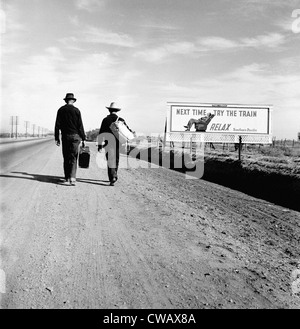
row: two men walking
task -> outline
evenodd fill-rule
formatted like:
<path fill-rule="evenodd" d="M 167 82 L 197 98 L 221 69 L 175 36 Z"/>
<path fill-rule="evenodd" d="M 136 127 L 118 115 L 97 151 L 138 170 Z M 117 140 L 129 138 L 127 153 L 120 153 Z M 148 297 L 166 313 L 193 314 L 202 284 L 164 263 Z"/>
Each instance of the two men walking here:
<path fill-rule="evenodd" d="M 67 104 L 58 109 L 55 125 L 55 137 L 56 145 L 60 146 L 59 130 L 61 131 L 62 139 L 63 166 L 65 178 L 64 185 L 76 185 L 76 177 L 78 153 L 79 144 L 86 139 L 86 137 L 82 121 L 80 110 L 74 106 L 76 99 L 72 93 L 68 93 L 64 99 Z M 98 152 L 105 148 L 107 163 L 108 177 L 112 187 L 118 178 L 118 173 L 120 150 L 120 143 L 117 136 L 113 135 L 110 125 L 117 120 L 122 121 L 127 128 L 132 132 L 132 131 L 126 124 L 125 120 L 116 114 L 122 109 L 113 102 L 107 109 L 109 110 L 110 114 L 103 119 L 99 132 L 99 136 L 101 140 L 98 144 Z"/>

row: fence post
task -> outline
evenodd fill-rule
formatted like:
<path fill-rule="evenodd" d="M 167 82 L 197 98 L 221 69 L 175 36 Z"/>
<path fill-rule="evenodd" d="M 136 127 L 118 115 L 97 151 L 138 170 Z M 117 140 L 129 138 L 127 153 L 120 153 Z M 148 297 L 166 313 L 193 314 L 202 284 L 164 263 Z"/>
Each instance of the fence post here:
<path fill-rule="evenodd" d="M 238 158 L 240 162 L 241 160 L 241 155 L 242 141 L 242 136 L 239 136 L 239 141 L 238 154 Z"/>
<path fill-rule="evenodd" d="M 192 160 L 195 161 L 196 157 L 197 149 L 196 151 L 197 147 L 197 142 L 195 142 L 193 141 L 193 137 L 191 137 L 190 142 L 190 151 Z"/>

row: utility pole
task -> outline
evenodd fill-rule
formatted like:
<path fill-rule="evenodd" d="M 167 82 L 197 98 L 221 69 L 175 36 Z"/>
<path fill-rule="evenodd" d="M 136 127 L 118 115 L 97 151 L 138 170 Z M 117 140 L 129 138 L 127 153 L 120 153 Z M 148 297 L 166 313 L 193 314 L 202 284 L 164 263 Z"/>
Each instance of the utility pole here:
<path fill-rule="evenodd" d="M 14 129 L 13 124 L 14 126 L 14 116 L 11 116 L 11 122 L 10 120 L 11 128 L 11 138 L 13 138 L 13 133 Z"/>
<path fill-rule="evenodd" d="M 19 122 L 19 118 L 20 117 L 16 116 L 16 140 L 18 137 L 18 131 L 17 130 Z"/>
<path fill-rule="evenodd" d="M 28 129 L 30 125 L 30 122 L 29 121 L 25 121 L 26 135 L 26 139 L 28 136 Z"/>

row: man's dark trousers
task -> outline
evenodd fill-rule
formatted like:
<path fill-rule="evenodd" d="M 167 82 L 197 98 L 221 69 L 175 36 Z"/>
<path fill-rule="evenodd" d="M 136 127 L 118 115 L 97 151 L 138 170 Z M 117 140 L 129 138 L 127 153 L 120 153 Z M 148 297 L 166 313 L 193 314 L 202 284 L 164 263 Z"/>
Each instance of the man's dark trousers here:
<path fill-rule="evenodd" d="M 65 178 L 67 180 L 72 178 L 76 178 L 77 165 L 78 153 L 79 143 L 80 145 L 81 140 L 80 136 L 77 134 L 74 134 L 70 135 L 63 135 L 62 138 L 62 149 L 64 161 L 64 164 L 63 162 Z"/>

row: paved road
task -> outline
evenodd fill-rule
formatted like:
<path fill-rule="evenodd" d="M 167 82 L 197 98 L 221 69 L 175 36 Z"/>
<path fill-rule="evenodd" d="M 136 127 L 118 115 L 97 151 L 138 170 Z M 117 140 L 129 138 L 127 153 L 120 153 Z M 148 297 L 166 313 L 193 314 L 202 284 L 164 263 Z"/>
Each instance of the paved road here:
<path fill-rule="evenodd" d="M 113 187 L 108 186 L 106 171 L 97 166 L 94 142 L 89 144 L 92 151 L 91 165 L 89 169 L 78 169 L 78 181 L 76 187 L 60 185 L 63 176 L 61 150 L 51 141 L 37 144 L 3 162 L 6 168 L 1 174 L 0 294 L 1 308 L 300 308 L 300 299 L 295 282 L 300 259 L 300 213 L 292 211 L 203 180 L 186 180 L 184 175 L 163 168 L 121 168 L 119 182 Z M 126 157 L 121 157 L 121 166 L 125 167 Z"/>
<path fill-rule="evenodd" d="M 47 148 L 50 143 L 53 144 L 53 138 L 49 138 L 40 139 L 22 140 L 12 141 L 4 143 L 0 143 L 0 172 L 3 173 L 9 170 L 14 166 L 19 164 L 29 158 L 38 158 L 37 155 L 43 148 Z"/>

